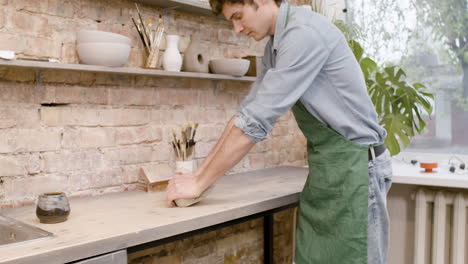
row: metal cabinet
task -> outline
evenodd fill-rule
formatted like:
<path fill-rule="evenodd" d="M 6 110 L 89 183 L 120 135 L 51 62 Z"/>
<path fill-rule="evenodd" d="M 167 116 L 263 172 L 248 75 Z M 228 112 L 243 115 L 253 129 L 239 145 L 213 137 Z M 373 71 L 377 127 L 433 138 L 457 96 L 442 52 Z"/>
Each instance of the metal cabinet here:
<path fill-rule="evenodd" d="M 102 255 L 75 262 L 72 263 L 74 264 L 127 264 L 127 254 L 126 250 L 121 250 L 119 251 L 118 251 Z"/>

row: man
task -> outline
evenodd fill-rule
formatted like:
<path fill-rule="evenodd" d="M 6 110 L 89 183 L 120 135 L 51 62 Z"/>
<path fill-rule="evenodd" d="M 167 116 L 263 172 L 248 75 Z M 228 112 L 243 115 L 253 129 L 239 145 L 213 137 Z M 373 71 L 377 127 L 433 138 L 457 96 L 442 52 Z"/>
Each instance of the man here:
<path fill-rule="evenodd" d="M 263 60 L 264 71 L 259 75 L 249 94 L 241 104 L 238 114 L 229 121 L 220 139 L 198 170 L 192 176 L 178 171 L 167 187 L 168 205 L 172 206 L 174 198 L 195 198 L 244 157 L 254 144 L 266 138 L 276 119 L 292 109 L 299 126 L 307 139 L 309 174 L 306 184 L 301 194 L 296 246 L 296 264 L 309 263 L 324 264 L 332 263 L 375 264 L 386 263 L 388 242 L 388 215 L 386 207 L 386 194 L 391 184 L 391 166 L 390 157 L 383 144 L 387 132 L 378 124 L 376 112 L 368 95 L 362 72 L 341 32 L 324 17 L 311 11 L 310 7 L 295 7 L 286 2 L 275 2 L 271 0 L 211 0 L 210 4 L 215 14 L 223 13 L 227 20 L 232 21 L 235 32 L 244 34 L 258 41 L 266 37 L 271 37 L 265 48 Z"/>

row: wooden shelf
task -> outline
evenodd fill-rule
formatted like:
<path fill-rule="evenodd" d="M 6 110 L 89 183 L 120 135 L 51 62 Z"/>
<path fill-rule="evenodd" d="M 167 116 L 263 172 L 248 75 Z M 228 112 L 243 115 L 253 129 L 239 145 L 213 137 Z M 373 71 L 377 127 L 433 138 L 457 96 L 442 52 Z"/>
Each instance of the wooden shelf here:
<path fill-rule="evenodd" d="M 229 80 L 247 82 L 254 82 L 256 78 L 254 77 L 239 77 L 228 75 L 204 73 L 184 72 L 173 72 L 161 70 L 154 70 L 141 68 L 119 67 L 110 67 L 90 65 L 80 64 L 70 64 L 46 62 L 40 61 L 18 60 L 0 60 L 0 67 L 24 68 L 44 70 L 65 70 L 85 72 L 104 73 L 114 74 L 133 75 L 163 77 L 172 77 L 198 79 L 219 80 Z"/>
<path fill-rule="evenodd" d="M 163 8 L 178 8 L 175 10 L 179 11 L 196 14 L 206 16 L 210 16 L 215 17 L 221 19 L 226 19 L 222 16 L 214 16 L 211 10 L 209 3 L 193 0 L 132 0 L 135 2 L 149 5 L 156 6 Z"/>

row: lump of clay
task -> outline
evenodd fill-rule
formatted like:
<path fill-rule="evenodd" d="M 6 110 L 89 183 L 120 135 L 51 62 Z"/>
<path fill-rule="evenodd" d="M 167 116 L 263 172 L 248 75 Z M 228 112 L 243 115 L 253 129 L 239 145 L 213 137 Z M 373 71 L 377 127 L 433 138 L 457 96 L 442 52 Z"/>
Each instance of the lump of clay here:
<path fill-rule="evenodd" d="M 197 203 L 207 196 L 208 193 L 212 191 L 213 185 L 212 185 L 204 191 L 199 197 L 190 199 L 177 199 L 174 201 L 177 206 L 180 207 L 187 207 Z"/>

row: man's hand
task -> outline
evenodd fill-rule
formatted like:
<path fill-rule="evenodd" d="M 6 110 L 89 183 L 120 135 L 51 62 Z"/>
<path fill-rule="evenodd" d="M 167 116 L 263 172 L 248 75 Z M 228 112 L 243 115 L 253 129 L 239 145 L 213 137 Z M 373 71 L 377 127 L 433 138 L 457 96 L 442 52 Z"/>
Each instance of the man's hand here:
<path fill-rule="evenodd" d="M 169 182 L 167 188 L 167 206 L 172 207 L 175 205 L 174 202 L 175 199 L 187 199 L 196 198 L 200 196 L 203 190 L 202 189 L 199 182 L 195 176 L 191 173 L 187 171 L 177 171 L 173 177 Z"/>
<path fill-rule="evenodd" d="M 210 152 L 208 156 L 194 174 L 184 172 L 177 172 L 167 187 L 167 202 L 169 207 L 174 206 L 173 200 L 178 199 L 190 199 L 199 197 L 203 191 L 213 184 L 216 180 L 237 164 L 249 151 L 254 145 L 249 138 L 245 135 L 243 131 L 234 125 L 235 116 L 228 123 L 216 145 Z"/>

